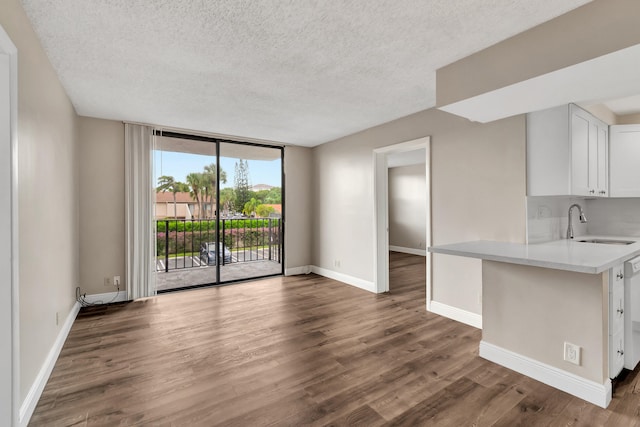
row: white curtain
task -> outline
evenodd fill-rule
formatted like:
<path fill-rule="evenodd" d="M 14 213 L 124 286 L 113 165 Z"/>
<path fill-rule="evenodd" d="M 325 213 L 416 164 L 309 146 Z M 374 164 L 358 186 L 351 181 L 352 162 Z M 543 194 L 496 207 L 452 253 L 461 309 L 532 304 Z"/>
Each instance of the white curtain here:
<path fill-rule="evenodd" d="M 129 299 L 136 299 L 156 295 L 155 278 L 155 258 L 154 254 L 155 236 L 153 222 L 153 199 L 155 195 L 153 177 L 153 160 L 154 138 L 152 127 L 130 124 L 125 124 L 125 152 L 126 238 L 126 281 Z"/>

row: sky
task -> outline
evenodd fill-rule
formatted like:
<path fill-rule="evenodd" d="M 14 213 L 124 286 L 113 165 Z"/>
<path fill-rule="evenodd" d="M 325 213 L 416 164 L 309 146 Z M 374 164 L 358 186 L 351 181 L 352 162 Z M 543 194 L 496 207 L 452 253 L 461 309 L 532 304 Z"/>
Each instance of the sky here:
<path fill-rule="evenodd" d="M 155 151 L 154 155 L 156 184 L 157 182 L 157 177 L 164 175 L 172 176 L 177 181 L 185 183 L 187 174 L 194 172 L 202 172 L 206 166 L 215 162 L 215 157 L 193 154 L 165 151 Z M 249 179 L 250 185 L 265 184 L 277 187 L 281 187 L 281 159 L 269 161 L 248 160 Z M 221 157 L 220 162 L 221 166 L 221 170 L 226 172 L 227 176 L 227 183 L 221 183 L 221 188 L 234 187 L 234 177 L 235 165 L 238 159 L 232 158 Z"/>

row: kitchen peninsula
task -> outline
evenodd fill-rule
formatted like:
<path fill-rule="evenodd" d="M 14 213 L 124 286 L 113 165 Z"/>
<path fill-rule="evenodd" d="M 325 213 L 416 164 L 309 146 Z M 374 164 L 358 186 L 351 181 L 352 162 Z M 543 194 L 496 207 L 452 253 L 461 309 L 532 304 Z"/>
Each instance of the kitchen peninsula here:
<path fill-rule="evenodd" d="M 466 242 L 430 247 L 429 252 L 482 259 L 482 292 L 483 336 L 480 346 L 480 356 L 581 398 L 602 407 L 608 407 L 612 394 L 611 378 L 615 378 L 624 364 L 624 333 L 622 329 L 624 308 L 624 262 L 640 254 L 640 241 L 636 238 L 591 236 L 536 244 L 522 244 L 487 241 Z M 604 241 L 608 243 L 579 242 L 579 240 Z"/>

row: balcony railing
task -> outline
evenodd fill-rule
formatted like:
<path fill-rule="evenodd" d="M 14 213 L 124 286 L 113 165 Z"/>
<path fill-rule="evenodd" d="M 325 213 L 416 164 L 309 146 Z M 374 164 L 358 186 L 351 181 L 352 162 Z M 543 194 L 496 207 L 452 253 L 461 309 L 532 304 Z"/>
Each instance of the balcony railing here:
<path fill-rule="evenodd" d="M 217 260 L 213 262 L 214 266 L 218 261 L 223 266 L 228 264 L 262 260 L 281 263 L 282 222 L 281 218 L 243 218 L 239 219 L 222 219 L 218 220 L 220 240 L 224 246 L 215 245 L 216 235 L 216 220 L 181 220 L 168 219 L 156 221 L 156 271 L 168 271 L 212 265 L 211 261 L 207 262 L 206 247 L 216 248 L 224 250 L 217 250 Z"/>

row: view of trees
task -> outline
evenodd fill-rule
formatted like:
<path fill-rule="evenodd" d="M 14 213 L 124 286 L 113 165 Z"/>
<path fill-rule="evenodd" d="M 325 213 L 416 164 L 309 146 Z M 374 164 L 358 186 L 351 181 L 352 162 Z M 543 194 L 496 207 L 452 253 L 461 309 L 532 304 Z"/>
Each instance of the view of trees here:
<path fill-rule="evenodd" d="M 282 203 L 281 191 L 280 187 L 274 187 L 268 190 L 252 191 L 250 186 L 249 165 L 247 160 L 240 159 L 235 165 L 234 187 L 220 188 L 220 199 L 221 213 L 226 214 L 238 212 L 248 216 L 267 217 L 276 210 L 272 207 L 265 205 Z M 204 167 L 204 171 L 191 173 L 186 176 L 186 183 L 175 181 L 174 177 L 165 175 L 159 177 L 156 192 L 171 192 L 173 196 L 175 217 L 177 218 L 176 199 L 176 192 L 188 192 L 198 206 L 198 216 L 202 219 L 214 218 L 215 214 L 215 203 L 216 199 L 215 190 L 217 186 L 217 165 L 213 163 Z M 227 173 L 220 168 L 220 183 L 227 184 Z"/>
<path fill-rule="evenodd" d="M 236 203 L 241 209 L 244 209 L 245 205 L 251 200 L 250 191 L 248 161 L 241 159 L 235 164 L 235 180 L 234 185 L 235 189 Z"/>

